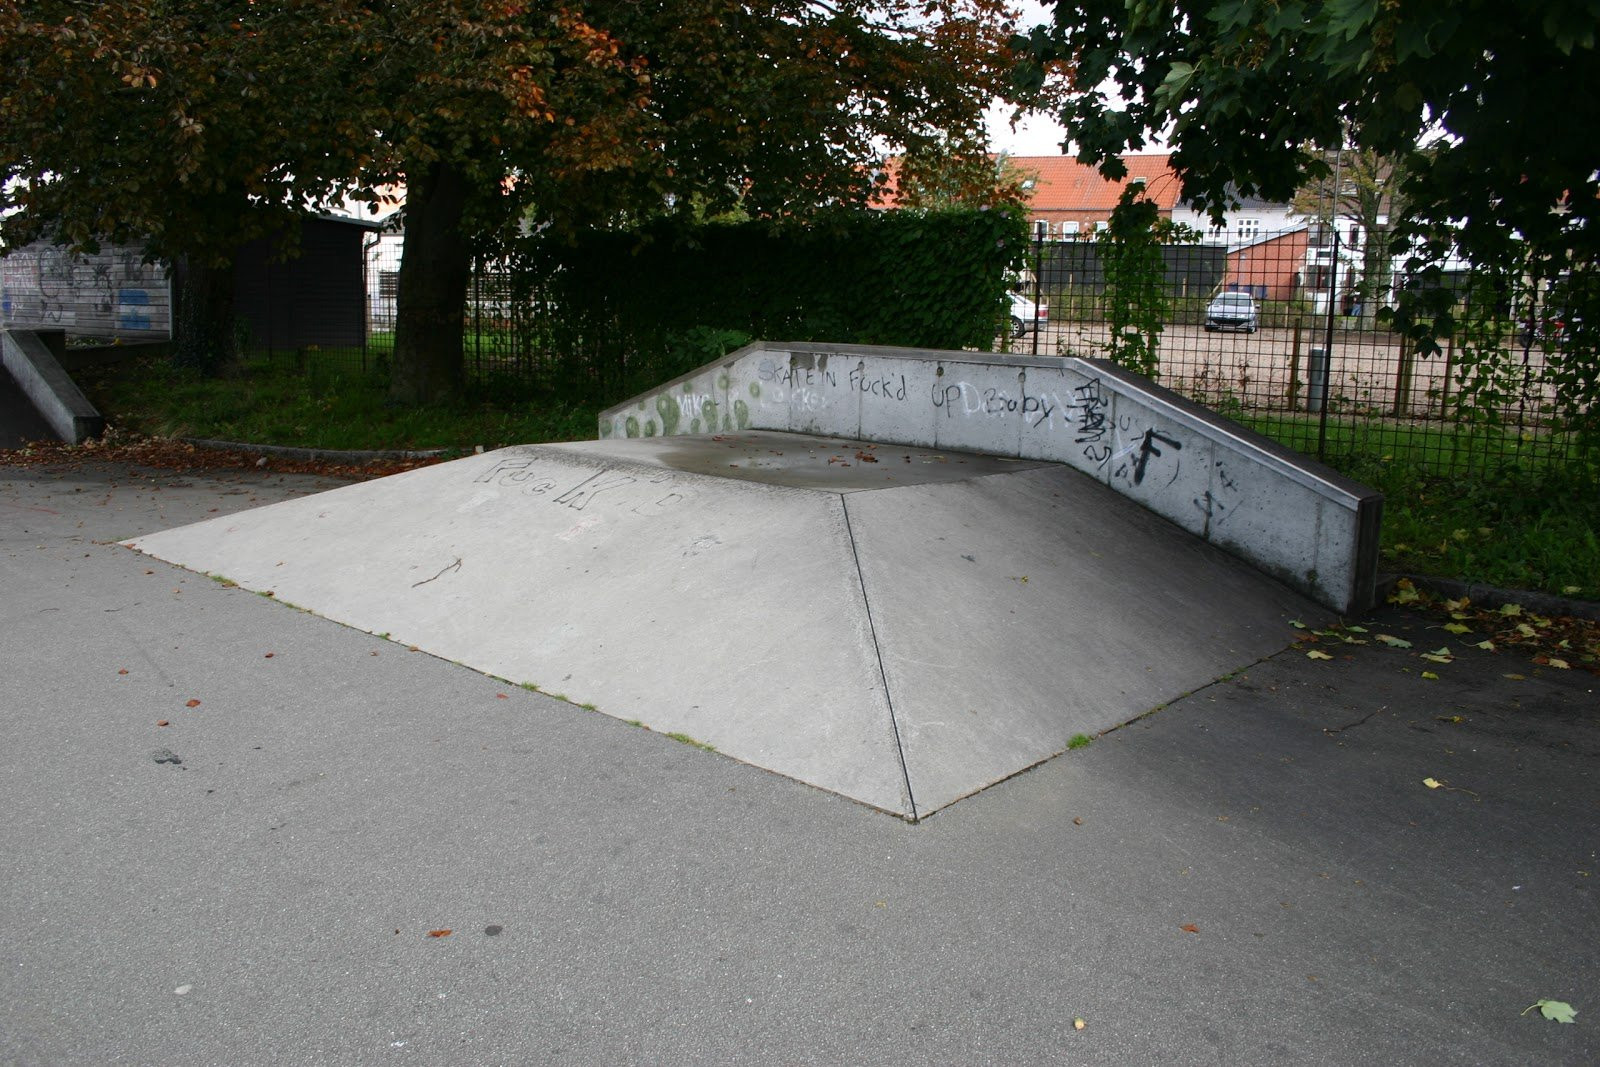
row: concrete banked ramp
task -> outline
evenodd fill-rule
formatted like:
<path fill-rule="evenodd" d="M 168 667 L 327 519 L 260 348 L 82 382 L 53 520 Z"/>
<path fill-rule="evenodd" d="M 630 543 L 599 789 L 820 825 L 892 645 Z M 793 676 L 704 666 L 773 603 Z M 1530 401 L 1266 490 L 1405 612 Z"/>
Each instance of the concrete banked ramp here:
<path fill-rule="evenodd" d="M 129 546 L 471 667 L 708 745 L 739 759 L 915 819 L 1062 751 L 1075 734 L 1105 730 L 1285 646 L 1285 619 L 1326 617 L 1328 611 L 1082 473 L 1056 462 L 751 429 L 734 432 L 508 448 L 136 539 Z"/>

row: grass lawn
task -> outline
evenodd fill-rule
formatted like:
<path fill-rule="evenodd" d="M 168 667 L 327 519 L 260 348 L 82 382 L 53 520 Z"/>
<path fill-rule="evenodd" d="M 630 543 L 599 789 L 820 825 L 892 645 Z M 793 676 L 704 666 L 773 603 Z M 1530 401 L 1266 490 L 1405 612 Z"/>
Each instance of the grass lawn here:
<path fill-rule="evenodd" d="M 1551 458 L 1548 443 L 1487 430 L 1337 422 L 1329 426 L 1327 457 L 1331 465 L 1385 493 L 1381 568 L 1600 601 L 1600 459 L 1583 464 Z M 354 363 L 312 362 L 302 369 L 282 358 L 248 361 L 223 378 L 201 379 L 156 360 L 123 363 L 78 376 L 90 398 L 120 431 L 163 437 L 180 436 L 340 450 L 492 448 L 517 443 L 591 439 L 596 435 L 597 405 L 573 404 L 510 380 L 474 386 L 467 401 L 450 408 L 411 409 L 388 404 L 383 379 Z M 1247 418 L 1249 426 L 1293 446 L 1316 438 L 1307 418 Z M 1461 456 L 1497 456 L 1465 466 Z"/>
<path fill-rule="evenodd" d="M 80 373 L 77 378 L 92 402 L 122 431 L 156 436 L 205 438 L 337 450 L 487 449 L 517 443 L 587 439 L 596 435 L 598 406 L 567 403 L 510 380 L 474 386 L 466 400 L 454 406 L 418 409 L 394 405 L 387 400 L 385 379 L 352 363 L 310 362 L 302 373 L 284 360 L 262 359 L 246 361 L 220 378 L 205 378 L 175 369 L 163 359 L 138 360 Z"/>

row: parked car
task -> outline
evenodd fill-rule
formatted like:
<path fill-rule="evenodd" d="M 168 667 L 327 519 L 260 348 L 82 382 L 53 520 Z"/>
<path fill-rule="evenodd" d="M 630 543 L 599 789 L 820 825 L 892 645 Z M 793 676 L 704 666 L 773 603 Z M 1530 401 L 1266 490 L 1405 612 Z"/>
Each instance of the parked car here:
<path fill-rule="evenodd" d="M 1010 297 L 1010 323 L 1012 336 L 1019 337 L 1031 331 L 1041 330 L 1048 325 L 1049 311 L 1047 302 L 1041 300 L 1036 304 L 1032 297 L 1022 292 L 1011 292 Z"/>
<path fill-rule="evenodd" d="M 1211 332 L 1223 329 L 1243 330 L 1252 334 L 1259 329 L 1259 315 L 1254 295 L 1241 292 L 1226 292 L 1217 295 L 1209 303 L 1206 312 L 1204 329 Z"/>

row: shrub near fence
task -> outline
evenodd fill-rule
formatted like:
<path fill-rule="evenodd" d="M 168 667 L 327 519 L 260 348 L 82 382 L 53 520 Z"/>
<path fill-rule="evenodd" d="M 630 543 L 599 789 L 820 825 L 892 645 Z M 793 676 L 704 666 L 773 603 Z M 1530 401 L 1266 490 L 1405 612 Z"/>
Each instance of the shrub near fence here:
<path fill-rule="evenodd" d="M 1110 316 L 1101 246 L 1096 239 L 1027 242 L 1018 218 L 1001 213 L 844 212 L 805 226 L 763 222 L 646 228 L 640 231 L 590 234 L 569 243 L 549 236 L 523 238 L 478 266 L 467 297 L 467 376 L 482 388 L 510 395 L 555 391 L 575 402 L 608 403 L 709 361 L 753 338 L 985 349 L 1013 342 L 999 335 L 1006 278 L 1020 266 L 1049 308 L 1049 328 L 1014 342 L 1018 351 L 1100 357 L 1110 353 Z M 1473 301 L 1471 278 L 1456 279 L 1461 335 L 1424 355 L 1381 319 L 1376 308 L 1352 306 L 1348 280 L 1338 281 L 1331 319 L 1319 251 L 1276 234 L 1250 233 L 1168 242 L 1160 248 L 1161 329 L 1154 349 L 1160 382 L 1304 451 L 1351 469 L 1349 457 L 1403 455 L 1426 470 L 1453 471 L 1551 463 L 1582 466 L 1596 457 L 1572 430 L 1586 411 L 1582 389 L 1593 389 L 1593 337 L 1556 322 L 1561 309 L 1548 290 Z M 400 243 L 388 237 L 370 248 L 367 263 L 367 333 L 363 347 L 278 353 L 300 371 L 341 361 L 353 369 L 382 372 L 392 347 L 392 304 Z M 1204 331 L 1205 307 L 1213 295 L 1233 288 L 1256 293 L 1260 328 L 1254 334 Z"/>
<path fill-rule="evenodd" d="M 990 348 L 1004 312 L 1007 277 L 1021 260 L 1027 244 L 1021 218 L 1001 212 L 844 212 L 800 226 L 758 222 L 688 227 L 663 224 L 639 231 L 593 234 L 571 244 L 552 237 L 533 237 L 512 252 L 510 275 L 524 285 L 514 301 L 544 319 L 542 333 L 564 386 L 588 386 L 596 398 L 619 399 L 691 369 L 754 337 L 945 348 Z"/>
<path fill-rule="evenodd" d="M 1026 227 L 1018 214 L 988 210 L 937 212 L 840 211 L 802 222 L 660 223 L 625 231 L 588 232 L 572 238 L 545 233 L 521 236 L 476 261 L 466 300 L 464 346 L 467 377 L 473 387 L 501 393 L 557 392 L 569 402 L 606 404 L 709 361 L 755 337 L 984 350 L 994 345 L 1007 308 L 1006 288 L 1027 255 Z M 254 353 L 300 371 L 316 365 L 383 374 L 393 349 L 394 307 L 402 243 L 398 234 L 385 233 L 369 242 L 366 252 L 366 335 L 360 347 L 324 345 L 271 353 L 258 344 Z"/>

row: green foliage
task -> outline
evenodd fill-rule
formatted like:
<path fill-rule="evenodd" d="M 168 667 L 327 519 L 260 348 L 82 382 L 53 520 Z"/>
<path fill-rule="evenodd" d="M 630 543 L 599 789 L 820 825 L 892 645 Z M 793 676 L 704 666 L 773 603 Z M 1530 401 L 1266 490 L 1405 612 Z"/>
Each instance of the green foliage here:
<path fill-rule="evenodd" d="M 1159 206 L 1146 197 L 1141 186 L 1129 185 L 1121 195 L 1107 227 L 1096 236 L 1105 282 L 1105 297 L 1109 323 L 1108 357 L 1122 366 L 1155 380 L 1159 374 L 1159 340 L 1169 318 L 1170 296 L 1162 247 L 1193 236 L 1188 229 L 1161 216 Z"/>
<path fill-rule="evenodd" d="M 1385 494 L 1381 564 L 1383 570 L 1444 576 L 1505 588 L 1537 590 L 1600 601 L 1600 500 L 1595 497 L 1596 472 L 1567 464 L 1530 463 L 1475 472 L 1429 473 L 1413 458 L 1391 448 L 1387 458 L 1346 453 L 1330 457 L 1337 467 Z"/>
<path fill-rule="evenodd" d="M 666 220 L 634 231 L 590 234 L 572 242 L 547 236 L 530 240 L 512 262 L 522 287 L 517 303 L 532 305 L 537 293 L 554 318 L 547 334 L 567 367 L 562 385 L 611 402 L 690 370 L 753 338 L 949 348 L 990 348 L 1005 306 L 1006 277 L 1026 250 L 1025 224 L 1019 214 L 1000 210 L 955 212 L 840 212 L 806 225 L 765 221 L 696 227 Z"/>
<path fill-rule="evenodd" d="M 1092 744 L 1093 738 L 1083 733 L 1079 733 L 1072 736 L 1067 745 L 1069 750 L 1076 750 L 1087 747 Z"/>
<path fill-rule="evenodd" d="M 495 378 L 472 388 L 457 404 L 419 409 L 388 404 L 386 376 L 336 361 L 332 353 L 319 353 L 304 362 L 294 356 L 257 358 L 237 366 L 223 377 L 208 377 L 153 359 L 104 366 L 79 377 L 92 402 L 121 430 L 161 436 L 180 436 L 339 450 L 454 448 L 467 450 L 528 442 L 589 439 L 593 435 L 598 406 L 568 403 L 515 382 Z"/>
<path fill-rule="evenodd" d="M 1084 162 L 1096 162 L 1109 178 L 1126 174 L 1119 155 L 1159 134 L 1172 146 L 1171 166 L 1181 175 L 1187 199 L 1216 215 L 1242 195 L 1283 202 L 1331 172 L 1326 150 L 1348 145 L 1398 167 L 1406 212 L 1393 222 L 1386 253 L 1401 258 L 1413 280 L 1403 289 L 1397 317 L 1424 354 L 1456 331 L 1454 296 L 1442 283 L 1447 262 L 1455 256 L 1503 278 L 1530 278 L 1541 284 L 1594 274 L 1600 264 L 1600 99 L 1582 87 L 1600 83 L 1594 0 L 1533 0 L 1509 5 L 1489 0 L 1422 0 L 1406 4 L 1301 0 L 1078 0 L 1054 4 L 1054 22 L 1013 43 L 1028 56 L 1017 75 L 1018 97 L 1034 101 L 1069 67 L 1074 85 L 1098 87 L 1069 97 L 1059 112 Z M 1581 339 L 1563 348 L 1557 378 L 1569 386 L 1560 411 L 1573 428 L 1598 438 L 1596 405 L 1583 406 L 1581 384 L 1600 378 L 1598 347 Z M 1600 294 L 1586 284 L 1577 286 L 1571 308 L 1584 322 L 1600 323 Z"/>

